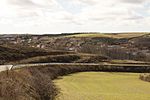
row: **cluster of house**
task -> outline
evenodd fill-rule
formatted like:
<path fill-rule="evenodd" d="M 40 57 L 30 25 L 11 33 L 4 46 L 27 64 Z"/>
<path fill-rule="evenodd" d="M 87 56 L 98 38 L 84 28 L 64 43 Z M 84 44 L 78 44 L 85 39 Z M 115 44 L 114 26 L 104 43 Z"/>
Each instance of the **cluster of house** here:
<path fill-rule="evenodd" d="M 35 36 L 25 35 L 13 35 L 9 34 L 11 35 L 0 35 L 0 45 L 7 44 L 5 43 L 16 44 L 24 45 L 28 46 L 40 48 L 44 48 L 45 47 L 44 44 L 36 42 L 41 38 L 39 36 Z"/>

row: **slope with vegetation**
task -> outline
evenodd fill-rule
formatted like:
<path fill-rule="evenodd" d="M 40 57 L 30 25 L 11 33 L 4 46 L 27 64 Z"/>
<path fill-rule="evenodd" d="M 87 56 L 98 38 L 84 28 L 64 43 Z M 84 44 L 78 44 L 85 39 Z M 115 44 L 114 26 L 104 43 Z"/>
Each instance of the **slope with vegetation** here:
<path fill-rule="evenodd" d="M 0 64 L 7 64 L 16 63 L 20 61 L 20 60 L 31 59 L 31 60 L 36 57 L 39 58 L 40 58 L 50 55 L 48 56 L 60 55 L 71 54 L 69 53 L 73 54 L 73 52 L 57 51 L 51 51 L 43 49 L 30 47 L 18 45 L 1 45 L 0 48 Z"/>
<path fill-rule="evenodd" d="M 32 57 L 27 59 L 19 60 L 14 62 L 10 62 L 10 64 L 25 64 L 32 63 L 30 64 L 35 63 L 98 63 L 107 61 L 111 60 L 109 58 L 101 55 L 88 54 L 72 53 L 69 54 L 68 52 L 68 55 L 66 51 L 66 54 L 49 55 L 43 56 Z"/>
<path fill-rule="evenodd" d="M 59 92 L 55 85 L 53 84 L 52 80 L 58 78 L 58 76 L 68 75 L 69 74 L 79 72 L 99 71 L 121 72 L 148 72 L 146 71 L 150 70 L 150 67 L 134 66 L 120 66 L 110 65 L 106 66 L 102 65 L 94 65 L 96 66 L 86 65 L 53 65 L 49 66 L 45 66 L 27 67 L 25 68 L 8 71 L 2 72 L 0 74 L 0 99 L 3 100 L 46 100 L 51 100 L 55 99 L 55 98 Z"/>
<path fill-rule="evenodd" d="M 10 46 L 6 45 L 8 46 L 0 46 L 0 64 L 2 64 L 12 61 L 14 61 L 27 58 L 37 56 L 48 55 L 48 52 L 45 51 L 40 49 L 35 48 L 27 47 L 16 45 L 15 46 L 9 45 Z"/>

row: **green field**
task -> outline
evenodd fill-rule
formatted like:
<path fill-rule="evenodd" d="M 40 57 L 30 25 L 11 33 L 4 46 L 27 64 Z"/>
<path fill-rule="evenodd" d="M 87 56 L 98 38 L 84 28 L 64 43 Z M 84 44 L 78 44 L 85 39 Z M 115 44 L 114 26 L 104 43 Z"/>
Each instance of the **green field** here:
<path fill-rule="evenodd" d="M 101 37 L 114 38 L 131 38 L 141 36 L 149 33 L 124 33 L 116 34 L 102 33 L 88 33 L 86 34 L 79 34 L 64 36 L 67 37 Z"/>
<path fill-rule="evenodd" d="M 85 73 L 80 73 L 68 75 L 54 81 L 58 88 L 60 88 L 60 93 L 57 97 L 57 100 L 150 100 L 150 83 L 148 82 L 141 81 L 139 78 L 139 74 L 135 73 L 117 73 L 99 72 L 83 72 Z"/>

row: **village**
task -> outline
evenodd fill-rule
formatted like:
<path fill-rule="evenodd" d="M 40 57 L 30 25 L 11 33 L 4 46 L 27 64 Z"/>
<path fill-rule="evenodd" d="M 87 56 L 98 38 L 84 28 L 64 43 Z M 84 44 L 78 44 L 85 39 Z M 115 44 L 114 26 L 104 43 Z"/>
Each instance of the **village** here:
<path fill-rule="evenodd" d="M 147 57 L 147 59 L 150 59 L 149 57 L 150 55 L 149 45 L 146 44 L 148 43 L 143 41 L 143 44 L 137 42 L 136 39 L 121 39 L 103 38 L 102 37 L 96 38 L 91 38 L 87 37 L 83 38 L 79 37 L 57 37 L 52 37 L 48 35 L 26 35 L 28 34 L 20 35 L 13 35 L 9 34 L 11 35 L 0 35 L 0 43 L 1 45 L 5 44 L 9 44 L 20 45 L 38 48 L 50 50 L 61 50 L 87 53 L 95 53 L 104 54 L 108 56 L 111 56 L 117 59 L 117 58 L 128 59 L 132 59 L 138 57 L 138 58 L 143 57 Z M 115 56 L 113 55 L 118 54 Z"/>

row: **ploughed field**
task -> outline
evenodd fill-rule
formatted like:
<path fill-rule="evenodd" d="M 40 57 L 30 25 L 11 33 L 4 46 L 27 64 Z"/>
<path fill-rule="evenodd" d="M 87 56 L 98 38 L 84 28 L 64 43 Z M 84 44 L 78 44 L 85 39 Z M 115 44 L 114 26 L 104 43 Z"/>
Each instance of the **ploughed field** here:
<path fill-rule="evenodd" d="M 101 72 L 80 72 L 82 73 L 71 74 L 67 76 L 60 77 L 59 79 L 53 81 L 60 90 L 60 92 L 56 99 L 57 100 L 150 100 L 150 83 L 148 82 L 143 81 L 139 79 L 139 73 L 127 73 Z"/>

